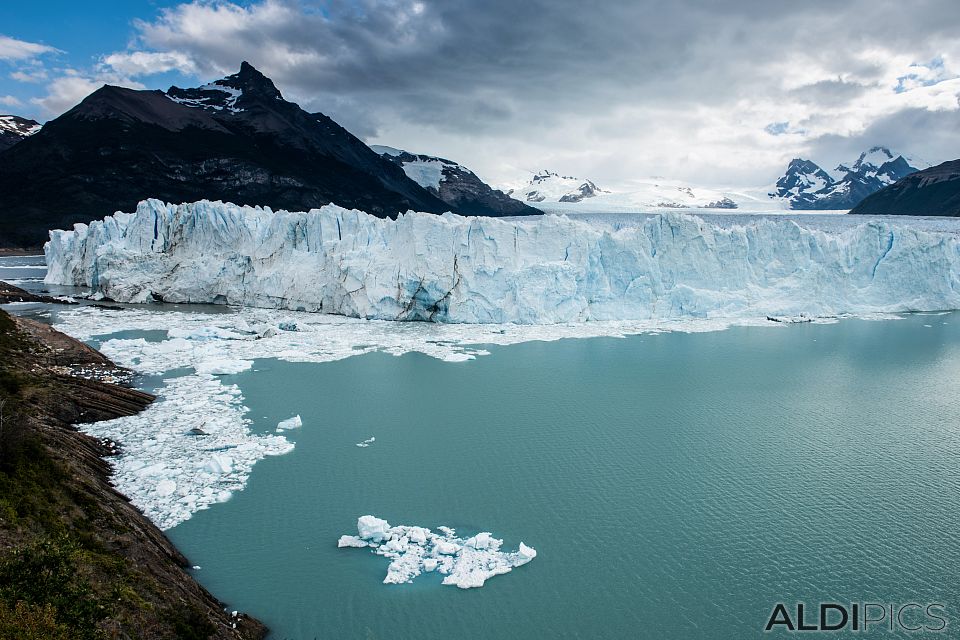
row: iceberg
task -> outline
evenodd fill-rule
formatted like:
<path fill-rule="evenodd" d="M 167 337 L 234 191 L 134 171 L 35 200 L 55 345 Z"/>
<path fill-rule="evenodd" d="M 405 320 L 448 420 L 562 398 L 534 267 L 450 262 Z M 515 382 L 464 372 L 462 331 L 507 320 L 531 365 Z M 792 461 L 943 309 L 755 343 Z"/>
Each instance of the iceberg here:
<path fill-rule="evenodd" d="M 120 213 L 69 231 L 53 231 L 45 248 L 48 271 L 46 283 L 91 287 L 96 294 L 123 302 L 214 303 L 333 314 L 368 319 L 472 323 L 540 324 L 704 318 L 787 317 L 960 309 L 960 235 L 900 222 L 872 221 L 840 230 L 813 229 L 791 220 L 766 217 L 729 227 L 690 214 L 664 213 L 620 228 L 552 215 L 522 221 L 409 212 L 391 221 L 333 205 L 298 213 L 206 201 L 177 205 L 147 199 L 132 213 Z M 278 328 L 285 332 L 302 328 L 285 321 Z"/>
<path fill-rule="evenodd" d="M 536 557 L 537 551 L 521 542 L 517 552 L 501 552 L 503 540 L 494 538 L 490 532 L 481 532 L 467 539 L 457 537 L 455 530 L 448 527 L 438 527 L 438 534 L 425 527 L 401 525 L 391 526 L 387 521 L 371 515 L 360 516 L 357 523 L 358 535 L 342 535 L 338 541 L 338 548 L 370 548 L 374 553 L 391 559 L 383 584 L 396 584 L 409 583 L 424 572 L 436 571 L 445 576 L 442 583 L 446 585 L 454 585 L 464 589 L 482 587 L 489 578 L 506 573 L 529 562 Z"/>
<path fill-rule="evenodd" d="M 287 430 L 296 429 L 302 427 L 302 420 L 299 414 L 287 419 L 282 421 L 277 424 L 276 431 L 278 432 Z"/>

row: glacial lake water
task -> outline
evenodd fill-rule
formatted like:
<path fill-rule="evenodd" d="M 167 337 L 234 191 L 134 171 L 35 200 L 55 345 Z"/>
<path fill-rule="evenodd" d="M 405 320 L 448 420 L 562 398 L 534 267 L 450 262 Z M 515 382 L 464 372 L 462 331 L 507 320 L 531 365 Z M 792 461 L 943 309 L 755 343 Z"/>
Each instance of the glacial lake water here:
<path fill-rule="evenodd" d="M 939 602 L 960 626 L 960 313 L 880 321 L 847 320 L 831 325 L 805 324 L 776 329 L 744 327 L 711 333 L 602 338 L 490 347 L 491 354 L 469 362 L 445 363 L 414 352 L 398 357 L 377 352 L 321 365 L 260 360 L 246 373 L 224 378 L 239 385 L 258 429 L 267 430 L 296 412 L 304 419 L 293 453 L 259 462 L 244 491 L 167 532 L 176 544 L 200 568 L 196 577 L 230 606 L 251 612 L 271 626 L 273 638 L 767 638 L 762 629 L 776 602 Z M 336 548 L 336 541 L 366 513 L 400 524 L 456 527 L 460 533 L 491 531 L 513 549 L 521 540 L 539 550 L 536 560 L 471 591 L 440 585 L 439 576 L 425 575 L 408 585 L 381 585 L 388 561 L 365 550 Z M 366 449 L 354 445 L 372 435 L 377 443 Z"/>

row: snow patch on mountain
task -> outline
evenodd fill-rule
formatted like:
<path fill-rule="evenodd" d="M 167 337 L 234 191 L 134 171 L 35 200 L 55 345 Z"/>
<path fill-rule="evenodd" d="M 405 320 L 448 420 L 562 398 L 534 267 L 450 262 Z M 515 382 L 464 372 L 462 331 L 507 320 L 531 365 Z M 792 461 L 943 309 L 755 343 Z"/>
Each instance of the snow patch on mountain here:
<path fill-rule="evenodd" d="M 21 137 L 26 137 L 35 134 L 42 128 L 41 124 L 35 121 L 13 115 L 0 115 L 0 132 L 6 132 Z"/>
<path fill-rule="evenodd" d="M 400 165 L 407 176 L 422 187 L 432 190 L 435 194 L 439 194 L 441 183 L 449 179 L 458 172 L 465 172 L 474 175 L 470 170 L 457 163 L 438 157 L 412 153 L 391 147 L 379 145 L 371 145 L 371 149 L 379 154 L 398 159 Z"/>

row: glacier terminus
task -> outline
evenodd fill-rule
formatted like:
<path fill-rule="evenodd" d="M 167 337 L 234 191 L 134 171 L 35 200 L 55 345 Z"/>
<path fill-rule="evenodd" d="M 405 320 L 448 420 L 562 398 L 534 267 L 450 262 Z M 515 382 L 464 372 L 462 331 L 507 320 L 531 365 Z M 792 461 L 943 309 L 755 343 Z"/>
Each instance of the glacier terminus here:
<path fill-rule="evenodd" d="M 956 234 L 888 221 L 871 221 L 834 232 L 805 227 L 791 220 L 763 217 L 741 225 L 723 226 L 702 217 L 671 212 L 652 216 L 632 226 L 606 227 L 569 217 L 549 215 L 532 219 L 489 219 L 410 212 L 391 221 L 333 205 L 298 213 L 206 201 L 177 205 L 147 199 L 132 213 L 119 213 L 69 231 L 53 231 L 45 248 L 49 283 L 91 287 L 96 295 L 122 302 L 214 303 L 328 313 L 360 318 L 465 323 L 555 324 L 593 321 L 784 316 L 947 310 L 960 308 L 960 239 Z"/>

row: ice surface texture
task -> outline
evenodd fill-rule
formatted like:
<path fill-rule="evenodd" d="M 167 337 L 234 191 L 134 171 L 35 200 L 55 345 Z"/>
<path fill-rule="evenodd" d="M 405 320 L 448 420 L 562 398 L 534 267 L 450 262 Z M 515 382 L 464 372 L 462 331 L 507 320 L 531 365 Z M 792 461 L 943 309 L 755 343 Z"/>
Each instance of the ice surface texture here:
<path fill-rule="evenodd" d="M 160 299 L 170 302 L 219 303 L 333 313 L 359 318 L 448 322 L 545 324 L 588 321 L 812 315 L 954 309 L 960 307 L 960 238 L 955 234 L 924 231 L 902 224 L 870 222 L 835 234 L 802 227 L 791 221 L 765 218 L 742 226 L 722 228 L 696 216 L 670 213 L 651 217 L 641 225 L 614 230 L 556 215 L 522 221 L 411 213 L 392 221 L 331 205 L 302 214 L 204 201 L 174 206 L 149 199 L 132 214 L 121 213 L 70 231 L 53 231 L 46 247 L 48 283 L 85 285 L 117 301 L 138 302 Z"/>
<path fill-rule="evenodd" d="M 338 547 L 371 548 L 375 553 L 391 560 L 384 583 L 389 584 L 409 583 L 424 572 L 435 571 L 444 575 L 443 584 L 465 588 L 482 587 L 487 579 L 510 571 L 529 562 L 536 557 L 537 551 L 521 542 L 517 552 L 504 552 L 500 550 L 503 540 L 494 538 L 487 531 L 468 538 L 456 537 L 454 529 L 439 526 L 440 534 L 423 527 L 402 525 L 392 526 L 386 521 L 369 514 L 358 518 L 358 535 L 342 535 L 338 541 Z"/>

